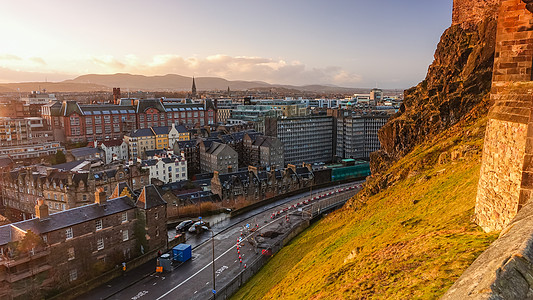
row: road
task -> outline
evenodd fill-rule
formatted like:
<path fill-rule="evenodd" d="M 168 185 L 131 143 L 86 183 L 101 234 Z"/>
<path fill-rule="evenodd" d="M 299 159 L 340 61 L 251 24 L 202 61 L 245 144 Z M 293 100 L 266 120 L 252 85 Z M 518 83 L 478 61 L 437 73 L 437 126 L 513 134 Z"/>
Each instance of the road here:
<path fill-rule="evenodd" d="M 129 285 L 119 278 L 84 295 L 81 299 L 130 299 L 134 300 L 147 299 L 212 299 L 213 281 L 213 273 L 215 273 L 215 290 L 227 284 L 249 265 L 261 255 L 260 249 L 256 250 L 250 241 L 250 231 L 245 228 L 248 223 L 251 228 L 256 228 L 255 232 L 280 232 L 289 231 L 290 227 L 303 219 L 303 213 L 299 213 L 298 209 L 310 209 L 313 203 L 346 193 L 354 194 L 354 188 L 362 182 L 356 182 L 313 191 L 312 195 L 308 193 L 290 197 L 220 223 L 213 227 L 214 238 L 211 232 L 205 232 L 186 242 L 193 245 L 193 259 L 179 265 L 175 265 L 172 272 L 156 273 L 145 271 L 148 276 L 140 274 L 135 278 L 126 279 L 138 281 L 134 285 Z M 215 269 L 212 264 L 213 252 L 215 259 Z M 303 203 L 306 199 L 310 202 Z"/>

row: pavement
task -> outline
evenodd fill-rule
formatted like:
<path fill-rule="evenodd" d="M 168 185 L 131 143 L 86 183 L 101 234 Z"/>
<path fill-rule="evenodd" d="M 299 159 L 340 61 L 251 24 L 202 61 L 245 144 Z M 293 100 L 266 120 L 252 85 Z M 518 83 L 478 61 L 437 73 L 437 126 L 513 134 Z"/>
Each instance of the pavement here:
<path fill-rule="evenodd" d="M 261 232 L 272 231 L 288 231 L 289 227 L 301 220 L 301 216 L 291 216 L 291 220 L 287 222 L 284 217 L 272 219 L 272 213 L 279 211 L 281 207 L 286 207 L 310 197 L 310 194 L 306 193 L 287 198 L 235 217 L 219 222 L 212 228 L 214 235 L 214 250 L 211 241 L 211 231 L 196 235 L 188 235 L 186 243 L 193 246 L 192 259 L 184 263 L 174 264 L 172 272 L 155 273 L 156 259 L 151 260 L 135 269 L 128 271 L 121 276 L 83 295 L 77 299 L 130 299 L 134 300 L 147 299 L 207 299 L 212 298 L 213 281 L 213 274 L 215 274 L 215 282 L 218 287 L 228 283 L 240 273 L 246 265 L 257 259 L 260 255 L 255 247 L 245 239 L 249 233 L 245 228 L 248 223 L 252 228 L 258 225 Z M 354 186 L 360 183 L 356 182 L 313 191 L 313 196 L 345 186 Z M 213 252 L 215 256 L 215 269 L 212 264 Z M 237 248 L 238 239 L 243 239 Z"/>

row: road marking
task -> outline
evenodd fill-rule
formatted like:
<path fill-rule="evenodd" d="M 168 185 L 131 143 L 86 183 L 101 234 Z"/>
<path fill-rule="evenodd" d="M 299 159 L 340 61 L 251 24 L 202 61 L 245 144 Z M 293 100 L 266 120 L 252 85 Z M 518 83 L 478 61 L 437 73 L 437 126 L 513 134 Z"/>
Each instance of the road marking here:
<path fill-rule="evenodd" d="M 164 294 L 156 299 L 157 300 L 163 299 L 165 297 L 181 286 L 186 283 L 200 273 L 210 266 L 213 262 L 210 262 L 195 273 L 189 277 L 173 288 L 168 291 Z M 236 248 L 236 245 L 234 245 L 228 249 L 216 258 L 215 261 L 217 261 L 217 260 L 225 255 L 234 248 Z M 268 226 L 280 220 L 274 220 L 270 222 L 257 229 L 256 231 L 259 231 Z M 252 234 L 250 234 L 243 239 L 243 241 L 248 239 Z M 194 294 L 198 293 L 197 292 L 196 290 Z"/>
<path fill-rule="evenodd" d="M 143 292 L 139 292 L 139 293 L 130 299 L 135 300 L 136 300 L 149 293 L 148 291 L 141 291 Z"/>

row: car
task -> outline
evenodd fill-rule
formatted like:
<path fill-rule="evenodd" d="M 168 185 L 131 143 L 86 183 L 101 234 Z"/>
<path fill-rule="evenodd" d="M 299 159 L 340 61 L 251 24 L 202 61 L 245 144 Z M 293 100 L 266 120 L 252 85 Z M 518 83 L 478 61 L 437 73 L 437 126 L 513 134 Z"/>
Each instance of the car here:
<path fill-rule="evenodd" d="M 191 233 L 195 233 L 197 231 L 197 227 L 200 228 L 206 227 L 206 223 L 203 221 L 198 221 L 193 224 L 192 224 L 188 230 Z"/>
<path fill-rule="evenodd" d="M 193 223 L 193 221 L 191 220 L 186 220 L 180 223 L 180 224 L 176 226 L 176 231 L 184 231 L 190 228 L 190 227 Z"/>

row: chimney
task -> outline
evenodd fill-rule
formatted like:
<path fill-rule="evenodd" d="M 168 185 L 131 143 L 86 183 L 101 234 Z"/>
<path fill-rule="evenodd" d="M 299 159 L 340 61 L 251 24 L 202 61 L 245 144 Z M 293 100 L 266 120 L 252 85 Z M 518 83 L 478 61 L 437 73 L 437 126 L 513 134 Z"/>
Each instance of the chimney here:
<path fill-rule="evenodd" d="M 45 204 L 44 199 L 40 198 L 39 198 L 35 207 L 36 217 L 41 220 L 46 219 L 49 217 L 49 209 L 47 205 Z"/>
<path fill-rule="evenodd" d="M 99 187 L 101 188 L 97 188 L 97 189 L 95 192 L 95 203 L 99 204 L 100 205 L 105 205 L 106 203 L 106 193 L 103 188 Z"/>

